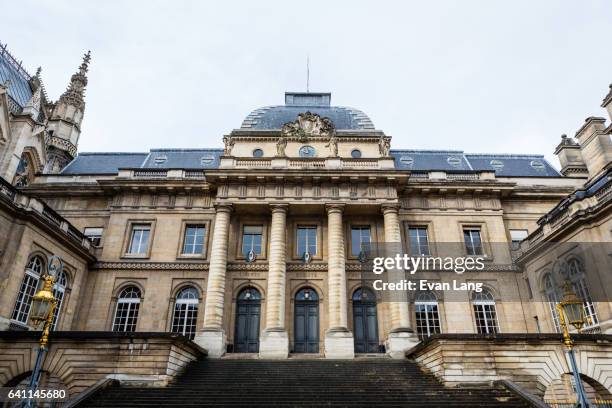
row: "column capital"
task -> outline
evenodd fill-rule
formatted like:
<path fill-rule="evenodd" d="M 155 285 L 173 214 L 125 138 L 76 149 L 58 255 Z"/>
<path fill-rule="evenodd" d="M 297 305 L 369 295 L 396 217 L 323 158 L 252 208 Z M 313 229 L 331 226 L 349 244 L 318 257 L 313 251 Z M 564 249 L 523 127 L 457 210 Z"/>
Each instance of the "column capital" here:
<path fill-rule="evenodd" d="M 381 211 L 383 214 L 390 213 L 398 213 L 400 208 L 400 207 L 399 203 L 383 203 L 385 204 L 381 204 Z"/>
<path fill-rule="evenodd" d="M 233 205 L 230 203 L 215 203 L 214 206 L 217 213 L 221 212 L 225 212 L 230 213 L 233 211 Z"/>
<path fill-rule="evenodd" d="M 344 211 L 345 205 L 346 204 L 334 203 L 329 203 L 325 205 L 325 208 L 328 214 L 333 213 L 337 213 L 337 212 L 341 213 Z"/>
<path fill-rule="evenodd" d="M 273 203 L 269 204 L 270 211 L 273 213 L 277 212 L 281 212 L 286 213 L 288 210 L 289 205 L 286 203 Z"/>

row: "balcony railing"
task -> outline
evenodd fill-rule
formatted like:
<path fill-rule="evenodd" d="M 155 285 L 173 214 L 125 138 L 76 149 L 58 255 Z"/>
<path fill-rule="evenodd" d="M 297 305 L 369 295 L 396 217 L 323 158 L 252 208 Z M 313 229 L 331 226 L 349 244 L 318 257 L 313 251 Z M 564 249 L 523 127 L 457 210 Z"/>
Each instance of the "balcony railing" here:
<path fill-rule="evenodd" d="M 272 164 L 272 163 L 271 159 L 236 159 L 236 167 L 243 168 L 270 168 Z"/>
<path fill-rule="evenodd" d="M 25 210 L 32 214 L 37 214 L 44 221 L 48 224 L 58 229 L 68 236 L 68 238 L 83 246 L 88 249 L 91 248 L 89 240 L 76 228 L 44 202 L 34 197 L 29 196 L 27 192 L 23 192 L 14 187 L 4 179 L 0 177 L 0 195 L 9 199 L 16 208 L 20 208 Z"/>
<path fill-rule="evenodd" d="M 167 170 L 136 170 L 133 172 L 133 176 L 137 178 L 166 178 L 167 176 Z"/>
<path fill-rule="evenodd" d="M 11 201 L 14 200 L 17 191 L 16 188 L 9 183 L 5 180 L 1 178 L 0 179 L 0 194 L 1 194 L 9 198 Z"/>
<path fill-rule="evenodd" d="M 479 174 L 475 173 L 447 173 L 447 178 L 451 180 L 478 180 L 479 178 Z"/>
<path fill-rule="evenodd" d="M 288 168 L 313 169 L 322 169 L 326 167 L 326 159 L 291 159 L 290 158 Z"/>
<path fill-rule="evenodd" d="M 368 169 L 375 169 L 379 167 L 378 159 L 342 159 L 342 167 L 345 168 Z"/>

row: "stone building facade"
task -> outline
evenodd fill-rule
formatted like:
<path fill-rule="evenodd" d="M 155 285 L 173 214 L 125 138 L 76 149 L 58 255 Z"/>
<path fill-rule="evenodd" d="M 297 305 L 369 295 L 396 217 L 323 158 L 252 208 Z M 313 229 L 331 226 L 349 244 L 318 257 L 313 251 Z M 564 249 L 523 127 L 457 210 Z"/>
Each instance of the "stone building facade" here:
<path fill-rule="evenodd" d="M 461 151 L 393 150 L 391 136 L 376 128 L 364 111 L 331 105 L 331 93 L 286 92 L 284 104 L 255 109 L 240 126 L 223 137 L 224 148 L 156 149 L 141 153 L 76 153 L 84 111 L 89 52 L 57 102 L 50 101 L 45 93 L 40 71 L 30 77 L 3 47 L 0 59 L 0 177 L 0 329 L 28 330 L 29 303 L 50 255 L 60 255 L 66 264 L 65 275 L 55 290 L 62 298 L 54 329 L 62 331 L 169 332 L 182 333 L 216 358 L 228 353 L 256 353 L 265 358 L 286 358 L 291 354 L 318 354 L 330 358 L 353 358 L 355 354 L 385 353 L 398 358 L 433 334 L 554 333 L 558 331 L 546 277 L 555 267 L 540 246 L 553 242 L 611 242 L 610 199 L 611 128 L 603 118 L 588 118 L 574 138 L 564 137 L 556 150 L 562 166 L 560 173 L 540 155 L 468 154 Z M 452 243 L 462 255 L 484 255 L 484 270 L 455 276 L 459 282 L 483 282 L 484 292 L 466 292 L 451 300 L 442 291 L 426 291 L 388 299 L 362 277 L 365 252 L 390 245 L 413 255 L 435 255 Z M 585 279 L 593 259 L 575 257 L 565 263 L 578 271 L 576 287 L 585 287 L 585 306 L 590 317 L 588 332 L 612 334 L 612 286 L 609 281 L 609 253 L 602 253 L 593 279 Z M 427 271 L 423 276 L 435 282 L 445 279 L 443 271 Z M 612 115 L 612 90 L 601 105 Z"/>

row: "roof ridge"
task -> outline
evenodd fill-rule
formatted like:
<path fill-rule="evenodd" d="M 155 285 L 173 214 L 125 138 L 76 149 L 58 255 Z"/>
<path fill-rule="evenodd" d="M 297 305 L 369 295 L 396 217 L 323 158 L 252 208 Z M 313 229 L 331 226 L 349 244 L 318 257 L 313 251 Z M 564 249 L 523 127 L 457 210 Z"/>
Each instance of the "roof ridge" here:
<path fill-rule="evenodd" d="M 503 153 L 465 153 L 466 156 L 479 157 L 495 157 L 518 158 L 543 158 L 546 156 L 539 154 L 525 154 Z"/>
<path fill-rule="evenodd" d="M 78 155 L 147 155 L 150 153 L 148 152 L 79 152 Z"/>
<path fill-rule="evenodd" d="M 424 149 L 391 149 L 390 152 L 393 153 L 411 152 L 412 153 L 440 153 L 440 154 L 444 153 L 461 154 L 465 154 L 464 151 L 460 150 L 446 150 Z"/>
<path fill-rule="evenodd" d="M 23 61 L 18 62 L 16 58 L 12 55 L 8 49 L 8 42 L 3 45 L 0 42 L 0 56 L 7 56 L 6 60 L 11 64 L 22 77 L 24 80 L 29 81 L 32 77 L 23 66 Z"/>
<path fill-rule="evenodd" d="M 216 152 L 225 150 L 222 148 L 153 148 L 155 149 L 150 149 L 150 152 L 196 152 L 200 151 L 205 152 L 212 151 Z"/>

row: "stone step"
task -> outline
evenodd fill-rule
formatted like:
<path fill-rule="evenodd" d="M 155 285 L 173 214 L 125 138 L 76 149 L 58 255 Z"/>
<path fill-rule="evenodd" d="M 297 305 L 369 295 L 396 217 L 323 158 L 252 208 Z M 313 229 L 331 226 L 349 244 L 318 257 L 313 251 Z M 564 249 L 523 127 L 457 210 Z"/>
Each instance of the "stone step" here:
<path fill-rule="evenodd" d="M 488 387 L 470 387 L 446 388 L 433 376 L 422 372 L 416 364 L 406 360 L 392 360 L 385 358 L 369 358 L 352 360 L 294 359 L 278 361 L 251 359 L 242 360 L 236 359 L 202 360 L 191 363 L 177 379 L 167 386 L 158 388 L 121 386 L 111 387 L 83 402 L 80 407 L 157 407 L 237 407 L 241 406 L 258 407 L 379 407 L 529 407 L 527 403 L 504 388 Z"/>

